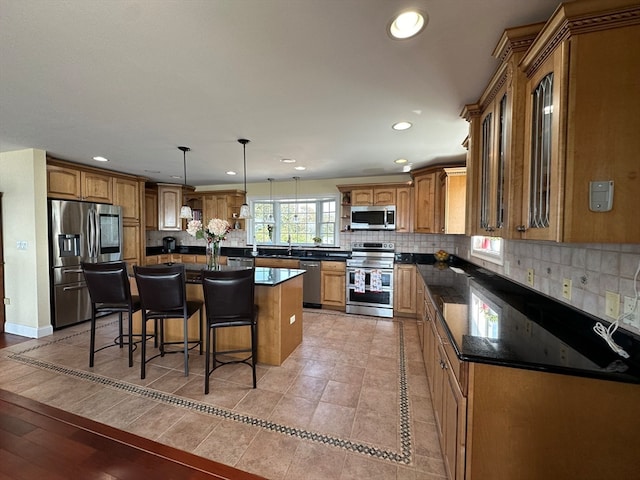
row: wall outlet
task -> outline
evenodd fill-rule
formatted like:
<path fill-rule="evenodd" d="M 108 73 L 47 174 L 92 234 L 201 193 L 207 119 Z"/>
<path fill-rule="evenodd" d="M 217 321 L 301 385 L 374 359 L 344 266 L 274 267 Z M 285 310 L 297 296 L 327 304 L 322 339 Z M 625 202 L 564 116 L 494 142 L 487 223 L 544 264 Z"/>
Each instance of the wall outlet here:
<path fill-rule="evenodd" d="M 635 305 L 636 301 L 634 297 L 624 296 L 623 311 L 624 318 L 623 319 L 623 323 L 631 324 L 640 329 L 640 300 L 638 305 Z M 634 312 L 634 305 L 636 310 Z M 633 312 L 633 315 L 630 314 Z"/>
<path fill-rule="evenodd" d="M 616 319 L 619 317 L 620 299 L 620 295 L 614 292 L 606 291 L 605 296 L 605 314 L 610 317 Z"/>
<path fill-rule="evenodd" d="M 8 297 L 4 297 L 4 305 L 10 305 L 10 298 Z"/>
<path fill-rule="evenodd" d="M 532 286 L 534 286 L 534 269 L 528 269 L 527 274 L 527 283 Z"/>
<path fill-rule="evenodd" d="M 508 276 L 510 275 L 510 263 L 507 259 L 506 261 L 505 259 L 503 267 L 504 271 L 504 274 Z"/>
<path fill-rule="evenodd" d="M 291 316 L 290 319 L 290 324 L 291 324 L 295 323 L 296 319 L 296 318 L 295 314 Z"/>
<path fill-rule="evenodd" d="M 565 279 L 567 278 L 563 279 L 563 285 L 562 292 L 563 298 L 570 300 L 571 300 L 572 279 Z"/>

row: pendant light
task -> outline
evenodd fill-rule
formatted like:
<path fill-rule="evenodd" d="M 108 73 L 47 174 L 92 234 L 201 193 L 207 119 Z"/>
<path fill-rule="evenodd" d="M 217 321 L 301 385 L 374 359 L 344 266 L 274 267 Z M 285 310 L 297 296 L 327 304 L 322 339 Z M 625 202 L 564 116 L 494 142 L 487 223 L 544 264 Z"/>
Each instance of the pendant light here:
<path fill-rule="evenodd" d="M 185 203 L 182 206 L 180 211 L 179 218 L 183 219 L 192 220 L 193 216 L 191 208 Z M 186 162 L 186 152 L 190 150 L 190 148 L 185 146 L 180 146 L 177 148 L 183 152 L 184 179 L 184 187 L 188 186 L 187 185 Z"/>
<path fill-rule="evenodd" d="M 295 180 L 295 212 L 293 218 L 294 222 L 298 222 L 298 182 L 300 177 L 297 176 L 292 178 Z"/>
<path fill-rule="evenodd" d="M 274 211 L 273 194 L 273 183 L 274 179 L 272 178 L 268 178 L 269 183 L 270 187 L 270 198 L 269 196 L 270 204 L 270 212 L 267 217 L 266 222 L 267 223 L 274 223 L 274 217 L 273 213 Z"/>
<path fill-rule="evenodd" d="M 237 141 L 243 145 L 244 174 L 244 192 L 245 198 L 240 210 L 239 217 L 241 219 L 247 219 L 251 218 L 250 211 L 249 207 L 247 203 L 247 198 L 246 175 L 246 144 L 250 142 L 250 140 L 241 138 Z"/>

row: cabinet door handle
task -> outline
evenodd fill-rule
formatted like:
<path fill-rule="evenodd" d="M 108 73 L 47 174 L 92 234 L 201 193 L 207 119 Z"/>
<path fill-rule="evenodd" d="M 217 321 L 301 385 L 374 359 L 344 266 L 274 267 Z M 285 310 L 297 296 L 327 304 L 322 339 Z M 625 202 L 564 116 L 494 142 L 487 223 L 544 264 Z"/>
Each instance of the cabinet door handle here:
<path fill-rule="evenodd" d="M 516 228 L 517 231 L 520 232 L 525 232 L 527 230 L 525 226 L 526 225 L 518 225 Z"/>

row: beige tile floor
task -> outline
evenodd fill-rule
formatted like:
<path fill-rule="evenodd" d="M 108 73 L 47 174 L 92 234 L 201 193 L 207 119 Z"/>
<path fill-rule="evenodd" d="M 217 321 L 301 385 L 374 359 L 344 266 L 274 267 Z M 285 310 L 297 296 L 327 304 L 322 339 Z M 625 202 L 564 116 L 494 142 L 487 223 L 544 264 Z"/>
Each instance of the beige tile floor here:
<path fill-rule="evenodd" d="M 182 355 L 170 355 L 155 360 L 147 367 L 147 379 L 140 380 L 139 350 L 134 353 L 135 366 L 128 369 L 126 349 L 110 348 L 97 353 L 95 368 L 88 368 L 89 324 L 83 324 L 55 332 L 53 336 L 26 342 L 0 351 L 0 386 L 7 390 L 115 427 L 275 480 L 322 479 L 443 480 L 445 476 L 420 349 L 415 321 L 348 315 L 335 312 L 305 309 L 304 314 L 304 340 L 281 367 L 258 365 L 258 387 L 251 389 L 251 369 L 244 365 L 230 365 L 213 372 L 210 395 L 203 394 L 204 357 L 192 352 L 189 360 L 190 376 L 183 377 Z M 99 319 L 98 344 L 111 342 L 117 331 L 116 316 Z"/>

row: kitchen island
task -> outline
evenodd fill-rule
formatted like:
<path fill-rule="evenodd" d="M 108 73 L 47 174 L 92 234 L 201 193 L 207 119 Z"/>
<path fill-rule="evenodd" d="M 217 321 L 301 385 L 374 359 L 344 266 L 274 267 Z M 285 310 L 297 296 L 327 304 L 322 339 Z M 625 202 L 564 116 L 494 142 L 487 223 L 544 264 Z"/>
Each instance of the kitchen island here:
<path fill-rule="evenodd" d="M 258 362 L 271 365 L 280 365 L 295 349 L 302 342 L 302 318 L 303 310 L 302 299 L 304 270 L 279 268 L 255 267 L 255 301 L 259 308 L 258 327 Z M 246 348 L 250 344 L 249 329 L 232 327 L 220 330 L 216 335 L 219 350 Z M 200 277 L 204 264 L 184 264 L 187 275 L 187 297 L 191 300 L 204 300 Z M 182 321 L 168 321 L 165 327 L 165 336 L 167 340 L 181 340 L 183 336 Z M 198 336 L 197 314 L 189 320 L 189 338 L 194 341 Z M 137 312 L 134 316 L 134 331 L 139 333 L 141 329 L 141 313 Z M 137 295 L 137 288 L 133 277 L 131 283 L 132 293 Z M 206 327 L 206 314 L 203 310 L 203 322 Z M 149 321 L 148 330 L 153 331 L 153 325 Z"/>

